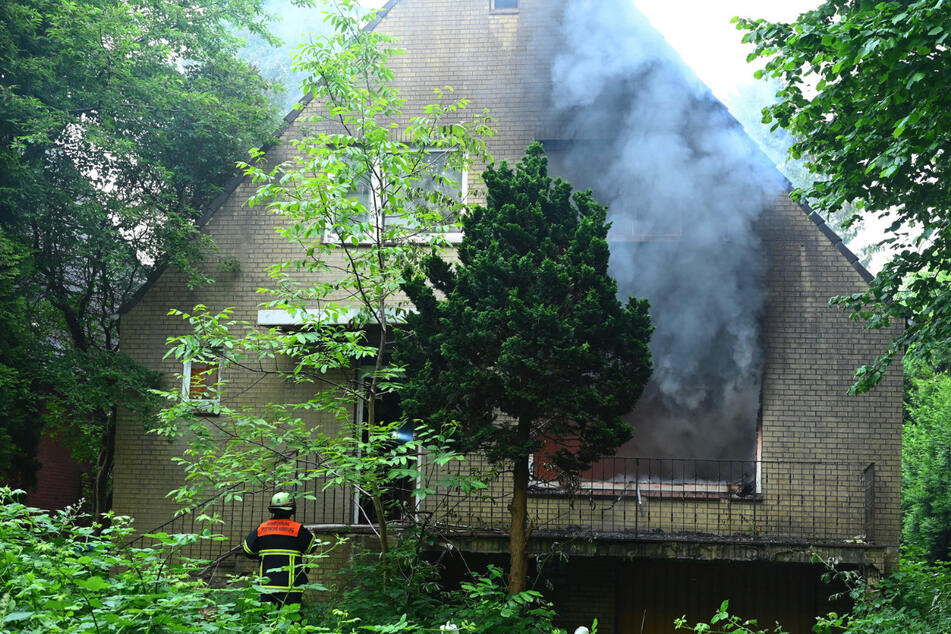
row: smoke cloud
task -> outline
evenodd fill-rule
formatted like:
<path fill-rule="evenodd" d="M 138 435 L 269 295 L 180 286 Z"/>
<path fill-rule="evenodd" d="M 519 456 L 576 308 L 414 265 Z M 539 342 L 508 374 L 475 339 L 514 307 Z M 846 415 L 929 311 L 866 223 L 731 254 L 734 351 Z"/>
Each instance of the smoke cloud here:
<path fill-rule="evenodd" d="M 652 381 L 630 419 L 635 429 L 635 438 L 618 455 L 658 458 L 749 459 L 754 456 L 763 362 L 759 325 L 763 302 L 761 249 L 753 226 L 770 193 L 778 188 L 778 175 L 724 108 L 628 0 L 566 2 L 560 51 L 552 62 L 552 100 L 564 138 L 547 142 L 552 175 L 564 176 L 578 188 L 592 188 L 600 201 L 609 206 L 612 273 L 618 281 L 621 296 L 647 296 L 655 329 L 651 345 L 655 369 Z"/>

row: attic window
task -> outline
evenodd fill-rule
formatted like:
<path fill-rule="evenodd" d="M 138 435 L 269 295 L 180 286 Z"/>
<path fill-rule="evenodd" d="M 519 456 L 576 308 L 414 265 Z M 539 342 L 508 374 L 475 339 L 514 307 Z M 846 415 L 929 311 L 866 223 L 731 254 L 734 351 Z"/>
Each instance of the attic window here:
<path fill-rule="evenodd" d="M 202 404 L 215 405 L 220 403 L 220 394 L 219 390 L 220 378 L 220 366 L 216 364 L 206 363 L 195 361 L 185 361 L 183 368 L 182 396 L 185 401 Z"/>
<path fill-rule="evenodd" d="M 433 209 L 441 208 L 440 199 L 465 200 L 468 185 L 466 172 L 451 165 L 449 159 L 451 150 L 427 149 L 427 170 L 430 174 L 425 174 L 416 185 L 420 195 L 415 201 L 419 207 L 427 206 Z M 461 240 L 461 228 L 457 223 L 458 219 L 448 214 L 443 214 L 444 223 L 437 229 L 453 242 Z M 386 224 L 412 226 L 412 220 L 398 214 L 392 214 L 385 217 Z M 437 174 L 443 181 L 436 180 L 431 174 Z"/>
<path fill-rule="evenodd" d="M 447 201 L 464 201 L 468 193 L 468 173 L 458 167 L 451 157 L 456 149 L 422 148 L 422 157 L 417 166 L 418 173 L 415 177 L 415 194 L 409 203 L 420 207 L 427 206 L 434 210 L 447 207 Z M 414 221 L 405 214 L 381 213 L 378 195 L 387 185 L 376 173 L 357 174 L 346 197 L 359 204 L 366 212 L 352 214 L 350 218 L 354 222 L 369 223 L 370 227 L 378 229 L 398 226 L 413 231 Z M 409 241 L 426 241 L 436 232 L 450 242 L 460 242 L 462 237 L 461 228 L 453 211 L 444 213 L 441 223 L 424 231 L 419 230 L 417 235 L 406 235 Z M 342 242 L 342 237 L 329 228 L 324 237 L 329 242 Z M 365 234 L 359 238 L 362 243 L 370 243 L 372 234 Z"/>
<path fill-rule="evenodd" d="M 519 8 L 519 0 L 490 0 L 490 13 L 517 13 Z"/>

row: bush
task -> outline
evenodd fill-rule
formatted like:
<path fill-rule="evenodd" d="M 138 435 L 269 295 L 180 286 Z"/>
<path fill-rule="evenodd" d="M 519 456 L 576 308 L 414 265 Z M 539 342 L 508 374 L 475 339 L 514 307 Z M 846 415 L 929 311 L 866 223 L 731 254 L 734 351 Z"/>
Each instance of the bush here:
<path fill-rule="evenodd" d="M 860 574 L 853 572 L 835 572 L 835 576 L 845 582 L 855 606 L 851 613 L 842 615 L 831 613 L 819 619 L 814 631 L 820 634 L 928 634 L 940 632 L 951 632 L 951 568 L 946 564 L 932 564 L 920 561 L 903 560 L 898 571 L 885 578 L 878 585 L 870 585 Z"/>
<path fill-rule="evenodd" d="M 43 632 L 168 632 L 172 631 L 217 632 L 312 632 L 327 631 L 296 622 L 297 615 L 290 613 L 273 614 L 264 622 L 266 605 L 262 604 L 253 585 L 243 581 L 231 589 L 213 589 L 190 574 L 198 563 L 178 556 L 184 546 L 212 535 L 173 535 L 161 533 L 148 536 L 159 544 L 154 547 L 132 547 L 124 545 L 132 533 L 130 518 L 107 516 L 104 523 L 88 523 L 88 518 L 71 509 L 50 513 L 15 501 L 22 492 L 0 487 L 0 631 Z"/>
<path fill-rule="evenodd" d="M 418 558 L 413 544 L 406 545 L 381 562 L 378 554 L 359 562 L 345 573 L 358 581 L 340 596 L 333 609 L 274 612 L 272 606 L 259 601 L 258 587 L 246 578 L 232 579 L 229 588 L 211 588 L 193 574 L 204 562 L 181 556 L 184 548 L 200 539 L 216 539 L 212 534 L 148 534 L 155 547 L 133 547 L 125 544 L 133 532 L 130 518 L 108 515 L 102 523 L 89 523 L 89 518 L 71 509 L 52 513 L 20 504 L 16 498 L 24 492 L 0 487 L 0 631 L 47 633 L 64 632 L 222 632 L 259 633 L 270 632 L 314 633 L 471 631 L 489 634 L 558 632 L 551 624 L 554 613 L 538 592 L 528 591 L 512 596 L 506 595 L 502 570 L 493 567 L 452 593 L 442 591 L 435 565 Z"/>
<path fill-rule="evenodd" d="M 744 618 L 728 613 L 729 600 L 724 600 L 708 623 L 704 622 L 689 625 L 685 616 L 675 619 L 674 626 L 679 630 L 686 630 L 700 634 L 786 634 L 778 624 L 773 630 L 764 629 L 759 627 L 757 620 Z"/>
<path fill-rule="evenodd" d="M 529 590 L 511 596 L 507 594 L 504 571 L 491 565 L 483 575 L 473 574 L 472 579 L 461 583 L 458 590 L 446 591 L 442 585 L 438 566 L 420 556 L 420 540 L 426 540 L 425 536 L 416 536 L 391 550 L 385 558 L 374 552 L 367 552 L 356 556 L 353 565 L 340 573 L 341 588 L 315 620 L 336 631 L 355 632 L 371 623 L 397 629 L 383 630 L 396 632 L 427 631 L 468 631 L 486 634 L 508 634 L 512 632 L 531 634 L 547 634 L 561 631 L 551 625 L 555 615 L 553 607 L 537 591 Z"/>

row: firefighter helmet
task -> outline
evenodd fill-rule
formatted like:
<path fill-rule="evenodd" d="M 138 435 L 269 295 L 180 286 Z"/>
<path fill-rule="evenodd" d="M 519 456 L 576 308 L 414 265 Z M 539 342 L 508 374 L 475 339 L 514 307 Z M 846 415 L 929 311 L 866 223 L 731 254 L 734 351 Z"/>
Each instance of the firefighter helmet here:
<path fill-rule="evenodd" d="M 290 493 L 281 491 L 276 493 L 272 496 L 269 508 L 272 512 L 276 510 L 292 512 L 296 510 L 296 504 Z"/>

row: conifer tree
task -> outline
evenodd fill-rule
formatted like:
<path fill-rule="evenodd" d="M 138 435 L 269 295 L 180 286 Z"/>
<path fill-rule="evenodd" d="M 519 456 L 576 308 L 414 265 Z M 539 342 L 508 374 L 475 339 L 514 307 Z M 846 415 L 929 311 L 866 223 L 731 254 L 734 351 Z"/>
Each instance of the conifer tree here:
<path fill-rule="evenodd" d="M 436 256 L 426 260 L 425 275 L 408 276 L 404 288 L 419 312 L 408 317 L 408 327 L 397 348 L 397 361 L 406 365 L 407 383 L 401 393 L 405 413 L 436 429 L 458 423 L 463 449 L 483 452 L 495 464 L 513 467 L 510 540 L 510 594 L 524 590 L 527 569 L 529 458 L 551 440 L 562 445 L 550 460 L 558 473 L 574 478 L 601 456 L 612 454 L 633 432 L 621 416 L 631 411 L 652 371 L 648 343 L 651 330 L 647 300 L 632 298 L 623 306 L 617 298 L 617 283 L 609 276 L 606 211 L 589 192 L 572 193 L 571 184 L 547 175 L 547 161 L 540 143 L 532 143 L 514 171 L 503 162 L 499 168 L 490 167 L 483 175 L 487 188 L 487 207 L 477 207 L 464 220 L 464 236 L 455 266 Z"/>

